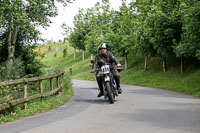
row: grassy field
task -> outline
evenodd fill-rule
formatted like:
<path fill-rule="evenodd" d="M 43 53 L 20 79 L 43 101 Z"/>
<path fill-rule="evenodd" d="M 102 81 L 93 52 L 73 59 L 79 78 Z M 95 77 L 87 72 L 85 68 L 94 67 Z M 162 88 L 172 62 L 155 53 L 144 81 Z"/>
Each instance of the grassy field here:
<path fill-rule="evenodd" d="M 143 71 L 144 57 L 134 55 L 129 57 L 129 61 L 128 70 L 121 71 L 121 83 L 125 84 L 129 84 L 142 86 L 146 86 L 170 90 L 183 93 L 188 94 L 195 96 L 200 97 L 200 70 L 199 68 L 200 64 L 196 61 L 186 61 L 185 69 L 185 73 L 182 75 L 180 71 L 180 60 L 176 60 L 172 58 L 167 60 L 167 72 L 162 72 L 162 60 L 158 58 L 151 58 L 148 63 L 148 71 Z M 72 47 L 67 53 L 67 57 L 63 57 L 63 50 L 68 47 L 67 44 L 59 43 L 52 45 L 51 51 L 47 52 L 42 60 L 43 63 L 47 65 L 47 68 L 55 69 L 56 67 L 64 69 L 68 74 L 70 66 L 72 66 L 72 78 L 75 79 L 91 80 L 95 80 L 95 75 L 91 73 L 90 54 L 86 53 L 84 62 L 82 59 L 82 52 L 77 50 L 76 58 L 74 59 L 73 51 Z M 119 58 L 122 65 L 124 65 L 123 58 Z M 44 47 L 42 47 L 48 49 L 48 45 Z M 60 50 L 56 52 L 56 48 Z"/>

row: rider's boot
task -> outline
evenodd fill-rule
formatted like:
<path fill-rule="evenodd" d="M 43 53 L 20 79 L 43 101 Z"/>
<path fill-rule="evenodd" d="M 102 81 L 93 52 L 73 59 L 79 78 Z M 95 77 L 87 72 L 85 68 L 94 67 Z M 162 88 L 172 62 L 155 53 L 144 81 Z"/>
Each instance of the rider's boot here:
<path fill-rule="evenodd" d="M 122 90 L 120 86 L 120 81 L 118 77 L 115 78 L 117 86 L 118 94 L 121 94 L 122 92 Z"/>
<path fill-rule="evenodd" d="M 97 82 L 100 90 L 99 95 L 98 93 L 97 97 L 100 97 L 104 95 L 103 90 L 102 80 L 102 76 L 97 75 L 96 79 L 97 77 Z"/>
<path fill-rule="evenodd" d="M 118 94 L 121 94 L 122 92 L 122 91 L 121 87 L 117 87 L 118 89 Z"/>
<path fill-rule="evenodd" d="M 98 95 L 96 96 L 99 97 L 103 96 L 103 88 L 100 88 L 100 91 Z"/>

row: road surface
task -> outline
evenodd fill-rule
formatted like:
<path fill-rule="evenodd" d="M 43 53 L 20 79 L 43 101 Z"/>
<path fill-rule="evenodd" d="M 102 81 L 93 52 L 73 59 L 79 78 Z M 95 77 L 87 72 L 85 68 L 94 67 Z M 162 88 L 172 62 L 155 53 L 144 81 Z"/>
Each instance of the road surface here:
<path fill-rule="evenodd" d="M 154 88 L 126 85 L 122 85 L 123 94 L 116 98 L 116 102 L 112 104 L 102 98 L 95 98 L 99 91 L 97 89 L 97 83 L 92 81 L 73 80 L 73 86 L 75 93 L 69 102 L 62 106 L 49 112 L 29 117 L 9 123 L 0 126 L 0 133 L 200 133 L 200 99 L 191 96 Z"/>

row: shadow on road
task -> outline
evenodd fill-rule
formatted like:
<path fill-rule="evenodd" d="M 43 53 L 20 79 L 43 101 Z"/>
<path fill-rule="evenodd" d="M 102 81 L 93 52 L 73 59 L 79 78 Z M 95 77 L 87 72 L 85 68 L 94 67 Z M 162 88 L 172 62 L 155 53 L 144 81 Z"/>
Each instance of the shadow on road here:
<path fill-rule="evenodd" d="M 91 88 L 87 88 L 85 89 L 95 90 L 99 90 L 99 88 L 95 88 L 93 87 Z"/>
<path fill-rule="evenodd" d="M 76 102 L 81 102 L 95 104 L 109 104 L 108 100 L 106 100 L 102 98 L 100 99 L 75 99 Z"/>
<path fill-rule="evenodd" d="M 194 111 L 190 111 L 186 109 L 181 108 L 173 109 L 150 109 L 146 108 L 148 109 L 144 109 L 137 111 L 141 113 L 124 113 L 120 114 L 122 115 L 128 119 L 134 120 L 135 121 L 144 123 L 144 124 L 167 129 L 172 129 L 187 130 L 191 128 L 189 127 L 195 127 L 195 130 L 198 130 L 199 133 L 200 127 L 200 116 L 198 115 L 200 112 L 199 110 Z"/>
<path fill-rule="evenodd" d="M 170 97 L 183 98 L 187 98 L 194 99 L 195 97 L 188 95 L 182 94 L 178 92 L 174 92 L 167 90 L 153 88 L 155 89 L 151 90 L 153 89 L 147 90 L 149 89 L 134 90 L 130 90 L 126 92 L 128 93 L 132 93 L 142 95 L 149 95 L 153 96 L 166 97 Z"/>

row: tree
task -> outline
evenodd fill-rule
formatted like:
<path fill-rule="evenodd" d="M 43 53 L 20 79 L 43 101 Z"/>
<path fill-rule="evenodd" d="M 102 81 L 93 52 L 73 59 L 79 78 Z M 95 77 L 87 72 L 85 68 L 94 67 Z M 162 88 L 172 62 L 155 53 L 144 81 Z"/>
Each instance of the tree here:
<path fill-rule="evenodd" d="M 68 39 L 69 42 L 74 48 L 81 49 L 83 54 L 82 58 L 84 61 L 84 52 L 86 48 L 85 44 L 86 46 L 85 39 L 86 41 L 86 36 L 89 32 L 90 30 L 87 15 L 86 17 L 84 9 L 79 9 L 79 13 L 74 17 L 74 27 L 71 34 L 70 35 Z"/>
<path fill-rule="evenodd" d="M 135 41 L 134 34 L 133 34 L 135 30 L 136 14 L 134 11 L 135 11 L 130 5 L 129 8 L 126 4 L 126 0 L 122 1 L 122 6 L 120 7 L 120 11 L 116 11 L 116 15 L 114 16 L 115 18 L 111 20 L 116 20 L 114 21 L 113 22 L 113 26 L 117 29 L 112 29 L 113 33 L 115 33 L 111 36 L 110 40 L 113 40 L 114 37 L 115 41 L 112 42 L 115 52 L 117 55 L 125 58 L 125 69 L 129 68 L 128 67 L 128 55 L 131 53 L 135 53 Z"/>
<path fill-rule="evenodd" d="M 62 30 L 63 28 L 64 33 L 61 34 L 64 36 L 64 41 L 65 43 L 68 39 L 72 31 L 72 30 L 69 26 L 64 23 L 61 25 Z"/>
<path fill-rule="evenodd" d="M 98 45 L 102 44 L 101 43 L 106 41 L 106 37 L 105 37 L 108 32 L 110 32 L 110 27 L 111 21 L 110 16 L 112 16 L 112 14 L 109 14 L 110 6 L 110 4 L 108 0 L 102 0 L 102 3 L 97 2 L 96 5 L 92 8 L 85 11 L 82 9 L 80 9 L 78 14 L 74 17 L 74 27 L 71 34 L 70 35 L 68 40 L 72 46 L 78 49 L 83 49 L 81 50 L 85 51 L 86 47 L 90 53 L 96 54 Z"/>
<path fill-rule="evenodd" d="M 184 58 L 196 58 L 200 59 L 200 38 L 199 40 L 200 34 L 200 2 L 195 0 L 187 1 L 181 0 L 180 9 L 181 13 L 180 14 L 182 22 L 182 30 L 181 39 L 178 41 L 175 40 L 174 42 L 176 45 L 174 46 L 174 50 L 176 54 L 177 57 L 181 58 L 181 71 L 183 74 L 184 68 Z"/>
<path fill-rule="evenodd" d="M 162 1 L 156 0 L 154 1 L 148 16 L 146 20 L 147 23 L 149 23 L 147 28 L 150 28 L 151 36 L 152 34 L 151 40 L 153 47 L 156 51 L 157 56 L 162 58 L 163 60 L 163 70 L 165 73 L 166 69 L 166 58 L 169 56 L 175 56 L 174 52 L 173 51 L 173 40 L 180 40 L 181 30 L 181 25 L 180 21 L 178 21 L 179 18 L 175 15 L 178 15 L 174 11 L 178 6 L 179 5 L 179 1 L 177 0 L 172 0 Z"/>
<path fill-rule="evenodd" d="M 136 10 L 134 11 L 137 12 L 136 22 L 135 26 L 134 37 L 136 42 L 135 46 L 137 53 L 144 55 L 145 59 L 144 68 L 145 72 L 147 69 L 147 64 L 148 58 L 149 58 L 156 55 L 156 50 L 154 49 L 152 41 L 151 41 L 153 36 L 152 27 L 152 23 L 148 21 L 149 13 L 150 15 L 152 4 L 154 4 L 150 1 L 138 1 L 135 3 L 131 3 L 132 8 Z"/>
<path fill-rule="evenodd" d="M 7 59 L 12 65 L 12 63 L 15 58 L 15 53 L 16 41 L 19 35 L 19 34 L 28 33 L 28 35 L 26 35 L 26 39 L 32 42 L 32 41 L 36 41 L 38 39 L 39 31 L 35 29 L 38 26 L 47 27 L 51 21 L 50 20 L 51 17 L 55 17 L 57 14 L 57 8 L 55 3 L 57 1 L 48 0 L 37 1 L 33 0 L 2 0 L 4 1 L 0 1 L 0 15 L 1 23 L 0 28 L 2 32 L 1 35 L 5 35 L 6 33 L 6 37 L 3 40 L 6 45 L 8 48 L 8 55 Z M 72 1 L 70 0 L 56 0 L 61 3 L 65 6 L 68 3 Z"/>
<path fill-rule="evenodd" d="M 102 6 L 99 2 L 97 2 L 94 7 L 88 10 L 87 13 L 89 19 L 90 25 L 89 25 L 90 27 L 89 28 L 91 29 L 89 33 L 87 34 L 86 39 L 87 47 L 88 51 L 92 54 L 96 54 L 97 52 L 97 48 L 104 40 L 104 34 L 105 36 L 104 32 L 102 28 L 103 23 L 102 19 L 103 21 L 102 14 L 103 10 L 102 8 L 103 4 Z"/>

